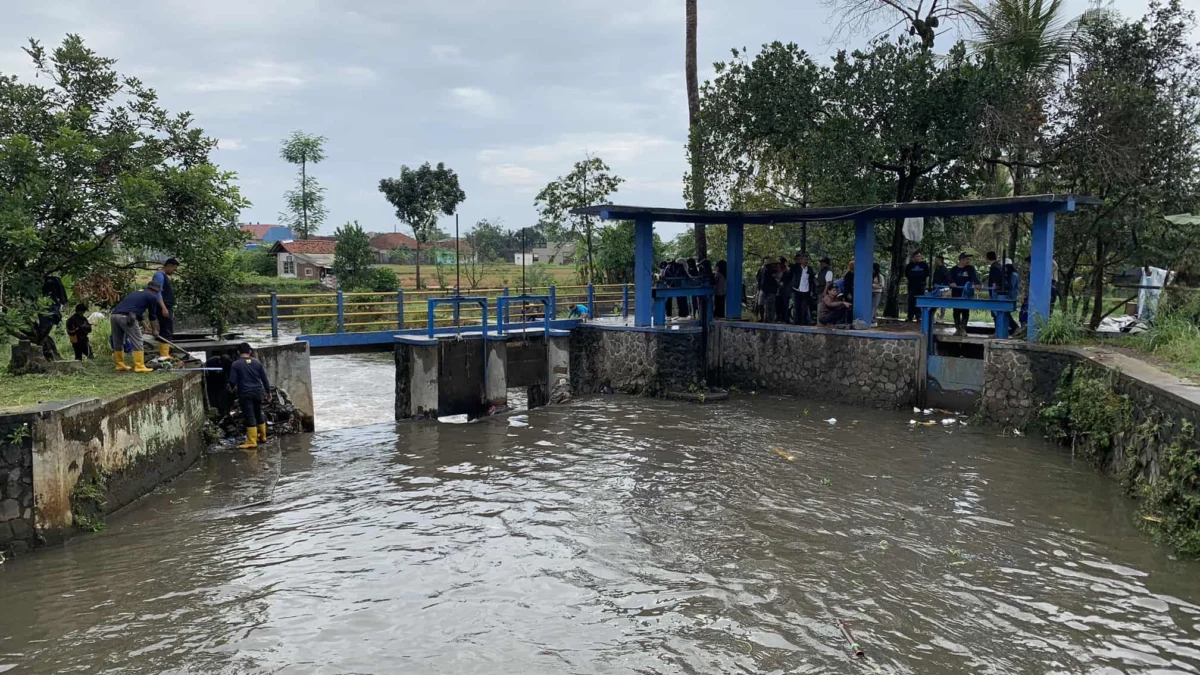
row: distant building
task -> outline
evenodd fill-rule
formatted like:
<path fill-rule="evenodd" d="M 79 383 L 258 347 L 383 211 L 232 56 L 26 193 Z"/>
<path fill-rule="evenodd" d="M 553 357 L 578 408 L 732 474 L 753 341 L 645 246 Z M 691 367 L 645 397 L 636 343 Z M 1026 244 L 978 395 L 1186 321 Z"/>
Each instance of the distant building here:
<path fill-rule="evenodd" d="M 285 226 L 270 224 L 241 224 L 240 228 L 251 236 L 244 247 L 249 250 L 262 249 L 269 249 L 278 241 L 294 240 L 295 236 L 291 229 Z"/>
<path fill-rule="evenodd" d="M 331 240 L 311 240 L 277 241 L 270 250 L 270 255 L 276 258 L 278 277 L 289 278 L 323 281 L 333 267 L 336 243 Z"/>
<path fill-rule="evenodd" d="M 552 243 L 545 247 L 536 247 L 527 252 L 514 254 L 514 264 L 521 265 L 523 261 L 525 265 L 540 264 L 569 265 L 574 263 L 576 250 L 576 244 L 563 242 L 561 243 Z"/>
<path fill-rule="evenodd" d="M 380 262 L 388 262 L 388 257 L 391 251 L 402 249 L 413 251 L 417 249 L 418 243 L 413 237 L 400 233 L 374 234 L 370 240 L 370 245 Z M 447 239 L 441 241 L 425 243 L 419 247 L 424 252 L 432 251 L 431 255 L 434 261 L 441 264 L 453 264 L 455 260 L 455 239 Z M 465 261 L 473 255 L 473 248 L 464 241 L 459 241 L 459 252 Z"/>

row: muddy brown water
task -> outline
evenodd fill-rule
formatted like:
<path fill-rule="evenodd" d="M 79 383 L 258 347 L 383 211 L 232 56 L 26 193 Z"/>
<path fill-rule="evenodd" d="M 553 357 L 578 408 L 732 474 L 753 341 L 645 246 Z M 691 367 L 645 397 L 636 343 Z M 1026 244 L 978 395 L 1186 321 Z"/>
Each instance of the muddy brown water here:
<path fill-rule="evenodd" d="M 608 396 L 467 425 L 392 425 L 385 357 L 315 357 L 313 370 L 328 377 L 316 393 L 323 432 L 285 439 L 252 459 L 235 452 L 211 454 L 184 476 L 112 519 L 107 530 L 0 565 L 0 673 L 1194 673 L 1200 669 L 1200 564 L 1174 559 L 1135 528 L 1133 509 L 1117 486 L 1048 444 L 965 428 L 910 428 L 911 413 L 893 414 L 765 396 L 740 395 L 727 405 L 707 406 Z M 846 621 L 867 653 L 862 661 L 848 655 L 836 621 Z M 240 509 L 269 495 L 271 503 Z"/>

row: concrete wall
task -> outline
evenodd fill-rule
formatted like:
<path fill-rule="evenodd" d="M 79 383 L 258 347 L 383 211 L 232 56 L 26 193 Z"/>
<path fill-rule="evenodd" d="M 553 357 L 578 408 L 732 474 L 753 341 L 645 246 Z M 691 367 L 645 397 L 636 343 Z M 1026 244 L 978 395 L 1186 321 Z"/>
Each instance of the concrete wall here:
<path fill-rule="evenodd" d="M 76 522 L 73 510 L 85 509 L 88 515 L 99 518 L 121 508 L 188 468 L 198 457 L 203 447 L 202 428 L 206 420 L 203 381 L 199 373 L 186 373 L 152 387 L 107 399 L 85 399 L 43 405 L 0 417 L 0 430 L 6 430 L 10 440 L 14 429 L 23 428 L 23 443 L 0 445 L 8 474 L 2 486 L 6 501 L 0 501 L 0 515 L 6 515 L 9 483 L 17 481 L 16 505 L 21 507 L 21 520 L 34 530 L 34 536 L 23 537 L 26 544 L 60 541 L 73 533 Z M 86 486 L 91 497 L 83 505 L 79 486 Z M 26 485 L 31 488 L 32 512 L 21 503 L 28 500 Z M 17 530 L 25 527 L 6 522 L 16 541 Z M 19 462 L 8 462 L 9 456 L 20 456 Z M 25 548 L 8 543 L 9 551 Z"/>
<path fill-rule="evenodd" d="M 716 349 L 720 350 L 719 369 L 722 386 L 807 397 L 886 409 L 907 408 L 916 403 L 923 369 L 923 343 L 919 336 L 889 334 L 728 322 L 716 322 Z"/>
<path fill-rule="evenodd" d="M 572 331 L 570 346 L 570 373 L 572 390 L 576 393 L 593 393 L 616 392 L 631 394 L 661 395 L 671 391 L 685 391 L 703 383 L 702 336 L 698 330 L 612 329 L 581 325 Z"/>
<path fill-rule="evenodd" d="M 1035 420 L 1041 407 L 1053 401 L 1054 393 L 1064 371 L 1087 358 L 1082 354 L 1070 348 L 1037 345 L 1021 341 L 992 341 L 985 349 L 983 386 L 978 401 L 977 412 L 982 419 L 990 424 L 1007 428 L 1023 428 Z"/>
<path fill-rule="evenodd" d="M 33 460 L 31 428 L 25 419 L 16 418 L 0 422 L 0 557 L 7 553 L 23 553 L 33 546 L 35 542 L 33 511 L 34 496 L 32 466 Z"/>

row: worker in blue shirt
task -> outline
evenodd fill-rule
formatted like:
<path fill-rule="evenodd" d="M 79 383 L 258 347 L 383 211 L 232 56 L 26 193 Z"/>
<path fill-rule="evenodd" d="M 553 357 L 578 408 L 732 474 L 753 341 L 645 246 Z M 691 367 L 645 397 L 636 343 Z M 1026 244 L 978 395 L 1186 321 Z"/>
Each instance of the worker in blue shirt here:
<path fill-rule="evenodd" d="M 144 345 L 142 323 L 148 317 L 151 322 L 158 318 L 160 284 L 150 281 L 143 290 L 134 291 L 119 302 L 111 311 L 110 318 L 112 333 L 113 359 L 118 372 L 132 370 L 124 361 L 123 346 L 127 337 L 132 346 L 133 371 L 139 373 L 152 372 L 145 365 Z M 153 326 L 149 331 L 154 334 Z"/>
<path fill-rule="evenodd" d="M 263 404 L 270 401 L 270 387 L 267 375 L 260 361 L 252 356 L 252 347 L 247 343 L 243 343 L 238 346 L 238 357 L 233 361 L 228 378 L 229 387 L 236 395 L 242 410 L 247 432 L 247 441 L 237 447 L 241 449 L 253 449 L 257 447 L 259 438 L 265 443 L 267 434 L 266 421 L 263 411 Z"/>
<path fill-rule="evenodd" d="M 160 269 L 154 274 L 153 279 L 160 287 L 157 337 L 163 338 L 159 341 L 159 357 L 166 357 L 170 355 L 170 346 L 166 341 L 174 337 L 173 327 L 174 323 L 175 298 L 171 281 L 171 277 L 176 273 L 179 263 L 176 258 L 168 258 Z"/>

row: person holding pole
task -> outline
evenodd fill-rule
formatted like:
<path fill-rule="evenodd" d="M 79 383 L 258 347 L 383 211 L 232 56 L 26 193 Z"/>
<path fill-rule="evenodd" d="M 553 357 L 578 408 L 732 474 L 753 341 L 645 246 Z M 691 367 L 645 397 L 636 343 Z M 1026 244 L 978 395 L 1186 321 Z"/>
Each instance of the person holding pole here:
<path fill-rule="evenodd" d="M 152 372 L 145 365 L 144 345 L 142 324 L 147 313 L 151 322 L 158 318 L 160 284 L 151 280 L 143 290 L 135 291 L 124 298 L 113 309 L 110 316 L 112 331 L 113 358 L 116 371 L 120 372 L 132 370 L 124 361 L 124 353 L 122 348 L 127 337 L 132 347 L 133 372 L 141 373 Z M 149 331 L 154 334 L 153 326 Z"/>
<path fill-rule="evenodd" d="M 158 342 L 159 356 L 166 357 L 170 355 L 170 346 L 167 341 L 174 337 L 173 327 L 174 323 L 175 298 L 171 281 L 171 277 L 176 273 L 179 263 L 176 258 L 168 258 L 159 271 L 154 274 L 153 281 L 159 284 L 161 290 L 159 298 L 158 325 L 157 336 L 163 338 Z"/>
<path fill-rule="evenodd" d="M 246 450 L 257 448 L 259 439 L 265 442 L 267 438 L 266 419 L 263 410 L 263 404 L 270 401 L 270 387 L 267 375 L 260 361 L 252 356 L 252 347 L 247 343 L 241 343 L 238 347 L 238 356 L 231 366 L 228 378 L 229 387 L 236 395 L 240 404 L 247 432 L 247 441 L 237 447 Z"/>

